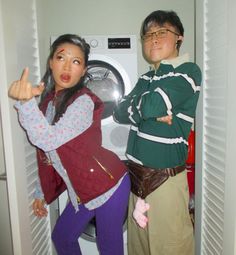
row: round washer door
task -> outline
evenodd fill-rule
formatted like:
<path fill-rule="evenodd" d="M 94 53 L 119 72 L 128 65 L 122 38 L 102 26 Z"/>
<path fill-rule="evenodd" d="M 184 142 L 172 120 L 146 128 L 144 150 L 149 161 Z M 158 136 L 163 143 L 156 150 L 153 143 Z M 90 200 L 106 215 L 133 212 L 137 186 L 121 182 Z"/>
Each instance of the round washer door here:
<path fill-rule="evenodd" d="M 104 111 L 102 117 L 102 123 L 105 124 L 109 123 L 113 120 L 112 116 L 114 108 L 118 100 L 119 100 L 125 95 L 125 91 L 129 90 L 130 82 L 128 77 L 123 67 L 120 65 L 113 59 L 107 56 L 93 54 L 90 58 L 88 64 L 87 75 L 85 81 L 85 85 L 104 102 Z"/>

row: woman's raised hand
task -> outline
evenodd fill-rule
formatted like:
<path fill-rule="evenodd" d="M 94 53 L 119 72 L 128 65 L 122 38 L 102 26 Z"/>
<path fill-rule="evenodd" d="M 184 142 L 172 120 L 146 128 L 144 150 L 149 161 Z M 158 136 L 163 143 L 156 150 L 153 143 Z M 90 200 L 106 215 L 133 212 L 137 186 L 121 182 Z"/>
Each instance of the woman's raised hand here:
<path fill-rule="evenodd" d="M 41 83 L 37 86 L 34 87 L 28 80 L 29 76 L 29 67 L 25 68 L 20 79 L 12 83 L 10 87 L 7 95 L 13 99 L 23 101 L 27 101 L 36 96 L 37 96 L 41 95 L 44 89 L 44 85 L 45 84 Z"/>

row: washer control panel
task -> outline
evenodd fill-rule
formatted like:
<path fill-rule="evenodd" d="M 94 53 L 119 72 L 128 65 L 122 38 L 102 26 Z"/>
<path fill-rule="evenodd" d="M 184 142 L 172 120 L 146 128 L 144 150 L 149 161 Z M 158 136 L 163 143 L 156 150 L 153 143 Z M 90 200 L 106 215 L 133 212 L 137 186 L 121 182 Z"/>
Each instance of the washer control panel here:
<path fill-rule="evenodd" d="M 130 38 L 108 38 L 108 49 L 130 49 L 131 47 L 131 42 Z"/>

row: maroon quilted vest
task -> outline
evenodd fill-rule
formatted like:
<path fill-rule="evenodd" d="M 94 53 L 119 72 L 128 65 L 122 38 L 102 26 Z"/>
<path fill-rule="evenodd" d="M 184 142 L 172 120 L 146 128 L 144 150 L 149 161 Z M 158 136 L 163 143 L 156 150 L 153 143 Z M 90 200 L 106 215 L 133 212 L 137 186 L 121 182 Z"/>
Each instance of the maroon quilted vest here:
<path fill-rule="evenodd" d="M 69 104 L 70 104 L 78 97 L 84 94 L 86 94 L 90 96 L 94 103 L 93 123 L 86 131 L 58 148 L 57 151 L 63 165 L 67 172 L 73 187 L 81 202 L 85 203 L 104 193 L 114 186 L 126 171 L 126 167 L 116 154 L 102 147 L 101 126 L 101 116 L 103 109 L 103 102 L 88 89 L 84 87 L 71 98 Z M 45 161 L 45 156 L 42 151 L 38 150 L 37 156 L 38 156 L 39 175 L 44 196 L 47 203 L 51 203 L 55 199 L 66 189 L 66 187 L 62 179 L 50 164 L 49 166 Z M 47 97 L 40 109 L 45 113 L 48 103 L 53 97 L 53 93 Z"/>

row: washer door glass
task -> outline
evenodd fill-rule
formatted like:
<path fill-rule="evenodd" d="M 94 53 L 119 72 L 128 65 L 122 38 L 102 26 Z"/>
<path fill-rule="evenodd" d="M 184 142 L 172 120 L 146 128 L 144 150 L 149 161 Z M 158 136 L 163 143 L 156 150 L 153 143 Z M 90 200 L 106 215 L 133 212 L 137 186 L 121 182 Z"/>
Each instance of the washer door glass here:
<path fill-rule="evenodd" d="M 85 85 L 104 102 L 104 111 L 101 119 L 105 119 L 112 116 L 113 110 L 118 100 L 124 95 L 125 87 L 123 79 L 121 75 L 118 70 L 111 65 L 106 62 L 98 60 L 90 60 L 88 66 L 87 75 L 85 79 Z"/>

